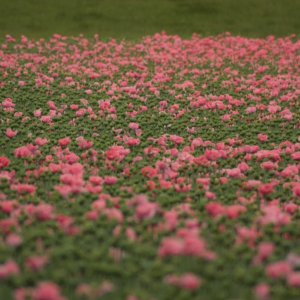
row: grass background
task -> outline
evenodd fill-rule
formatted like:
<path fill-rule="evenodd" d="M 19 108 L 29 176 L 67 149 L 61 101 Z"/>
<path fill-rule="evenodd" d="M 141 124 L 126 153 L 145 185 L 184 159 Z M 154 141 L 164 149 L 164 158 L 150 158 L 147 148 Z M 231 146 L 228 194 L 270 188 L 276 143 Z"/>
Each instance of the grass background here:
<path fill-rule="evenodd" d="M 165 31 L 169 34 L 177 34 L 183 37 L 190 37 L 192 33 L 198 33 L 202 35 L 213 35 L 228 31 L 235 35 L 240 35 L 252 37 L 263 37 L 268 35 L 283 36 L 295 33 L 299 36 L 300 30 L 300 0 L 294 0 L 46 0 L 0 0 L 0 36 L 7 34 L 18 36 L 23 34 L 30 37 L 48 37 L 55 33 L 59 33 L 67 35 L 77 35 L 81 33 L 90 36 L 98 33 L 103 39 L 111 37 L 119 39 L 125 38 L 133 40 L 157 32 Z"/>

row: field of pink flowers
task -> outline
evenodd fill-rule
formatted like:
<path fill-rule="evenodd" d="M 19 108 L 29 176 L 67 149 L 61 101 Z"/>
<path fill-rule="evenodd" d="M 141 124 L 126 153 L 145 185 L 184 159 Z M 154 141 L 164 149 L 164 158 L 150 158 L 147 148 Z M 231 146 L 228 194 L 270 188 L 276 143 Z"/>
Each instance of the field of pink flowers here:
<path fill-rule="evenodd" d="M 200 299 L 205 300 L 300 299 L 300 41 L 294 37 L 253 39 L 225 35 L 203 38 L 195 35 L 189 41 L 162 33 L 134 42 L 112 40 L 104 42 L 96 36 L 92 39 L 54 35 L 50 40 L 7 37 L 0 47 L 0 296 L 3 300 L 121 299 L 128 300 Z"/>

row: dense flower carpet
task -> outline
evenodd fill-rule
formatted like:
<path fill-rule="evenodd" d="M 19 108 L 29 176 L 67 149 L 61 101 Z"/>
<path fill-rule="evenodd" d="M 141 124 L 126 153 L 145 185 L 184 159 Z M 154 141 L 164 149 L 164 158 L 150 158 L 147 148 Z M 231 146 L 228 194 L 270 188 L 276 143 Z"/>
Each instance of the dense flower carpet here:
<path fill-rule="evenodd" d="M 134 42 L 109 40 L 104 42 L 97 35 L 89 40 L 83 36 L 68 37 L 55 34 L 49 40 L 7 36 L 0 46 L 0 299 L 5 300 L 122 299 L 126 300 L 195 299 L 209 300 L 268 299 L 300 299 L 300 41 L 295 37 L 254 39 L 224 35 L 203 38 L 196 35 L 187 40 L 161 33 Z"/>

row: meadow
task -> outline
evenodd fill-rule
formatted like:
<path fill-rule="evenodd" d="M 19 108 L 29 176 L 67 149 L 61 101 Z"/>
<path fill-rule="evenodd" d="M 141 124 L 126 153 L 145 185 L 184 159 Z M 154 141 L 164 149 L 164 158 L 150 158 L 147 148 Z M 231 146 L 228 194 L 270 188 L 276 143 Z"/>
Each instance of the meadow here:
<path fill-rule="evenodd" d="M 267 300 L 300 299 L 300 48 L 297 1 L 248 1 L 242 5 L 235 1 L 106 1 L 0 1 L 4 9 L 0 10 L 0 31 L 2 35 L 0 46 L 0 300 L 80 300 L 89 299 L 132 300 Z"/>
<path fill-rule="evenodd" d="M 299 41 L 288 38 L 248 39 L 228 35 L 206 38 L 194 36 L 191 40 L 157 34 L 138 43 L 92 40 L 54 35 L 49 41 L 7 38 L 1 49 L 1 139 L 0 176 L 1 180 L 0 223 L 1 234 L 0 265 L 1 294 L 4 298 L 44 300 L 73 299 L 232 299 L 267 299 L 270 294 L 276 299 L 298 299 L 300 295 L 299 200 L 300 194 L 299 171 L 300 150 L 299 119 Z"/>

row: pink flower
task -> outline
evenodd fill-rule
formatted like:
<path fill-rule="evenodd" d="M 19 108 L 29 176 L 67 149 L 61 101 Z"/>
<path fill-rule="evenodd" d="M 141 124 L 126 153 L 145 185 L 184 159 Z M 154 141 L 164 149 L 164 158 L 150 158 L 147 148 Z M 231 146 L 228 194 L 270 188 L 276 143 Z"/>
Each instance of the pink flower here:
<path fill-rule="evenodd" d="M 259 244 L 258 248 L 258 252 L 256 256 L 254 257 L 253 262 L 255 264 L 259 264 L 266 260 L 267 258 L 273 254 L 275 248 L 273 244 L 269 242 L 263 242 Z"/>
<path fill-rule="evenodd" d="M 35 300 L 63 300 L 65 299 L 61 296 L 59 287 L 55 284 L 51 282 L 42 282 L 38 284 L 38 285 L 34 290 L 32 294 L 32 299 Z"/>
<path fill-rule="evenodd" d="M 256 111 L 256 107 L 247 107 L 246 112 L 248 114 L 255 113 Z"/>
<path fill-rule="evenodd" d="M 51 116 L 44 115 L 46 116 L 41 116 L 40 118 L 41 122 L 48 124 L 51 123 L 52 119 Z"/>
<path fill-rule="evenodd" d="M 104 211 L 105 214 L 109 220 L 114 220 L 120 223 L 122 223 L 124 221 L 124 217 L 122 213 L 119 209 L 113 208 L 106 208 Z"/>
<path fill-rule="evenodd" d="M 35 139 L 35 143 L 39 146 L 43 146 L 47 144 L 48 143 L 48 139 L 46 138 L 41 138 L 39 137 Z"/>
<path fill-rule="evenodd" d="M 186 273 L 182 275 L 179 278 L 178 282 L 178 286 L 184 289 L 190 290 L 194 290 L 199 288 L 201 284 L 201 280 L 198 277 L 191 273 Z"/>
<path fill-rule="evenodd" d="M 31 158 L 35 157 L 36 153 L 37 153 L 38 147 L 32 144 L 27 144 L 27 145 L 19 147 L 15 149 L 14 154 L 16 158 Z"/>
<path fill-rule="evenodd" d="M 93 142 L 89 141 L 85 139 L 81 136 L 77 138 L 76 139 L 76 140 L 78 144 L 78 146 L 82 149 L 88 149 L 92 147 L 93 146 Z"/>
<path fill-rule="evenodd" d="M 108 185 L 112 185 L 116 184 L 118 180 L 117 177 L 113 176 L 107 176 L 105 177 L 104 178 L 104 184 Z"/>
<path fill-rule="evenodd" d="M 299 208 L 298 205 L 294 204 L 296 203 L 291 202 L 290 203 L 286 203 L 283 205 L 284 211 L 290 214 L 294 214 Z"/>
<path fill-rule="evenodd" d="M 221 119 L 221 120 L 225 122 L 231 120 L 231 115 L 230 114 L 226 114 L 222 116 Z"/>
<path fill-rule="evenodd" d="M 179 276 L 173 275 L 169 275 L 164 278 L 164 281 L 168 284 L 176 286 L 183 289 L 190 290 L 195 290 L 199 288 L 201 284 L 202 283 L 200 278 L 195 275 L 191 273 L 186 273 Z"/>
<path fill-rule="evenodd" d="M 148 178 L 152 178 L 156 176 L 157 174 L 157 170 L 154 168 L 150 166 L 146 166 L 142 168 L 141 171 L 142 175 Z"/>
<path fill-rule="evenodd" d="M 129 124 L 129 128 L 133 130 L 137 130 L 139 128 L 139 124 L 134 122 L 132 122 Z"/>
<path fill-rule="evenodd" d="M 34 272 L 37 271 L 41 270 L 47 264 L 48 260 L 49 259 L 45 256 L 32 256 L 27 259 L 25 263 L 26 266 L 29 270 Z"/>
<path fill-rule="evenodd" d="M 258 300 L 267 300 L 269 298 L 270 290 L 269 285 L 268 285 L 265 283 L 260 283 L 255 287 L 254 292 L 255 295 Z"/>
<path fill-rule="evenodd" d="M 17 184 L 11 185 L 11 189 L 16 191 L 20 194 L 26 194 L 26 193 L 30 194 L 34 194 L 36 190 L 36 187 L 34 185 L 28 184 L 19 184 L 21 183 Z"/>
<path fill-rule="evenodd" d="M 288 121 L 291 121 L 293 118 L 293 114 L 290 110 L 286 108 L 285 110 L 284 108 L 283 112 L 282 110 L 280 114 L 282 118 L 283 119 L 284 119 Z"/>
<path fill-rule="evenodd" d="M 216 194 L 210 191 L 206 191 L 205 193 L 205 197 L 210 200 L 212 200 L 216 199 Z"/>
<path fill-rule="evenodd" d="M 224 215 L 226 210 L 225 209 L 222 205 L 216 202 L 209 202 L 211 203 L 206 204 L 205 208 L 208 213 L 213 217 L 216 217 Z"/>
<path fill-rule="evenodd" d="M 181 255 L 181 252 L 182 254 L 184 248 L 184 244 L 182 240 L 178 238 L 175 238 L 169 237 L 163 239 L 160 247 L 158 252 L 160 257 L 170 256 Z"/>
<path fill-rule="evenodd" d="M 135 215 L 138 220 L 149 219 L 153 218 L 155 215 L 158 209 L 158 207 L 156 203 L 146 202 L 138 205 L 136 209 Z"/>
<path fill-rule="evenodd" d="M 0 169 L 2 169 L 8 166 L 9 166 L 10 162 L 10 161 L 7 157 L 3 156 L 0 156 Z"/>
<path fill-rule="evenodd" d="M 42 113 L 42 110 L 40 109 L 38 109 L 33 112 L 35 117 L 40 117 Z"/>
<path fill-rule="evenodd" d="M 239 246 L 239 244 L 247 242 L 248 245 L 252 247 L 254 246 L 254 243 L 259 236 L 259 233 L 255 228 L 239 227 L 237 229 L 237 233 L 236 242 Z"/>
<path fill-rule="evenodd" d="M 260 166 L 262 169 L 267 170 L 273 170 L 278 168 L 278 164 L 271 161 L 267 161 L 262 163 L 261 162 Z"/>
<path fill-rule="evenodd" d="M 290 215 L 286 213 L 281 211 L 281 209 L 275 204 L 271 203 L 266 206 L 263 206 L 261 209 L 264 214 L 260 219 L 260 221 L 262 225 L 272 224 L 279 225 L 286 225 L 290 223 L 291 221 L 291 217 Z"/>
<path fill-rule="evenodd" d="M 124 159 L 126 155 L 128 155 L 130 152 L 130 150 L 125 148 L 121 146 L 111 146 L 106 152 L 106 158 L 109 160 L 113 160 L 120 161 Z"/>
<path fill-rule="evenodd" d="M 14 291 L 14 300 L 26 300 L 31 298 L 31 291 L 29 289 L 25 288 L 19 288 Z"/>
<path fill-rule="evenodd" d="M 127 138 L 124 138 L 124 143 L 130 147 L 136 146 L 140 144 L 140 140 L 136 138 L 129 137 L 125 137 Z"/>
<path fill-rule="evenodd" d="M 300 182 L 299 184 L 298 182 L 294 184 L 292 189 L 293 193 L 294 196 L 299 197 L 300 197 Z"/>
<path fill-rule="evenodd" d="M 20 273 L 19 267 L 18 266 L 14 261 L 10 260 L 7 261 L 7 262 L 1 265 L 0 266 L 0 280 L 9 278 Z"/>
<path fill-rule="evenodd" d="M 137 238 L 136 232 L 131 228 L 129 226 L 127 229 L 126 227 L 126 231 L 125 233 L 127 237 L 130 241 L 135 241 Z"/>
<path fill-rule="evenodd" d="M 228 176 L 232 178 L 239 178 L 243 176 L 243 174 L 239 168 L 235 168 L 233 169 L 229 169 L 225 170 Z"/>
<path fill-rule="evenodd" d="M 75 111 L 78 110 L 79 106 L 80 105 L 75 104 L 71 104 L 70 107 L 70 109 Z"/>
<path fill-rule="evenodd" d="M 225 212 L 227 216 L 231 219 L 234 219 L 239 217 L 242 213 L 246 212 L 247 208 L 241 205 L 237 204 L 235 205 L 233 205 L 226 207 L 226 211 Z"/>
<path fill-rule="evenodd" d="M 34 212 L 35 217 L 39 220 L 42 221 L 47 221 L 52 219 L 53 217 L 53 207 L 49 204 L 39 204 L 39 205 L 35 207 Z"/>
<path fill-rule="evenodd" d="M 47 103 L 48 107 L 52 110 L 57 110 L 55 103 L 52 101 L 48 101 Z"/>
<path fill-rule="evenodd" d="M 281 171 L 280 175 L 285 178 L 288 178 L 293 176 L 298 175 L 299 171 L 297 166 L 295 165 L 288 165 L 285 169 Z"/>
<path fill-rule="evenodd" d="M 196 236 L 188 236 L 184 238 L 184 244 L 183 253 L 181 254 L 188 256 L 190 255 L 195 256 L 202 256 L 206 251 L 205 246 L 206 246 L 204 241 Z"/>
<path fill-rule="evenodd" d="M 75 114 L 77 117 L 81 117 L 85 115 L 87 111 L 85 108 L 80 108 L 82 109 L 77 110 Z"/>
<path fill-rule="evenodd" d="M 20 246 L 22 243 L 22 238 L 18 235 L 14 233 L 12 233 L 8 235 L 6 239 L 6 244 L 10 246 L 11 247 L 15 247 L 13 248 Z"/>
<path fill-rule="evenodd" d="M 257 136 L 259 141 L 262 142 L 266 142 L 268 140 L 268 136 L 265 134 L 258 134 L 258 136 Z"/>
<path fill-rule="evenodd" d="M 89 182 L 95 185 L 101 185 L 103 183 L 103 179 L 99 176 L 90 176 L 89 178 Z"/>
<path fill-rule="evenodd" d="M 100 214 L 96 211 L 89 211 L 85 214 L 85 218 L 88 220 L 89 220 L 93 221 L 98 219 L 99 215 Z"/>
<path fill-rule="evenodd" d="M 300 161 L 300 152 L 294 152 L 291 156 L 293 160 L 299 161 L 298 160 Z"/>
<path fill-rule="evenodd" d="M 213 150 L 205 150 L 205 153 L 204 154 L 207 159 L 211 161 L 215 161 L 219 159 L 221 156 L 220 152 L 217 150 L 211 149 Z"/>
<path fill-rule="evenodd" d="M 242 171 L 240 172 L 248 172 L 246 171 L 250 170 L 250 168 L 248 164 L 244 162 L 240 163 L 239 163 L 237 167 Z"/>
<path fill-rule="evenodd" d="M 63 138 L 58 140 L 60 146 L 62 147 L 66 147 L 71 141 L 72 140 L 68 137 Z"/>
<path fill-rule="evenodd" d="M 300 288 L 300 272 L 294 272 L 290 273 L 287 277 L 287 284 L 292 287 L 295 287 Z"/>
<path fill-rule="evenodd" d="M 81 159 L 74 153 L 70 153 L 66 155 L 64 156 L 66 157 L 64 157 L 67 163 L 68 162 L 69 164 L 73 164 L 79 161 Z"/>
<path fill-rule="evenodd" d="M 105 207 L 106 209 L 106 203 L 104 199 L 99 199 L 95 201 L 92 204 L 92 208 L 97 211 L 102 211 Z"/>
<path fill-rule="evenodd" d="M 165 223 L 166 221 L 166 226 L 167 230 L 171 230 L 175 229 L 178 223 L 178 215 L 176 211 L 168 211 L 164 213 Z"/>
<path fill-rule="evenodd" d="M 2 106 L 5 108 L 14 108 L 15 106 L 15 104 L 14 104 L 12 99 L 11 98 L 7 98 L 2 101 Z"/>
<path fill-rule="evenodd" d="M 274 279 L 281 278 L 285 278 L 292 273 L 292 268 L 289 263 L 288 263 L 284 261 L 279 261 L 268 265 L 266 269 L 266 275 L 271 278 Z"/>
<path fill-rule="evenodd" d="M 263 195 L 267 195 L 273 193 L 274 189 L 274 184 L 270 183 L 266 183 L 268 184 L 262 184 L 258 187 L 258 191 Z"/>
<path fill-rule="evenodd" d="M 6 131 L 6 136 L 9 138 L 13 138 L 15 135 L 16 137 L 17 131 L 14 131 L 10 128 L 7 128 Z"/>
<path fill-rule="evenodd" d="M 185 140 L 181 137 L 176 135 L 170 135 L 170 141 L 175 144 L 178 145 L 183 143 L 184 141 Z"/>

